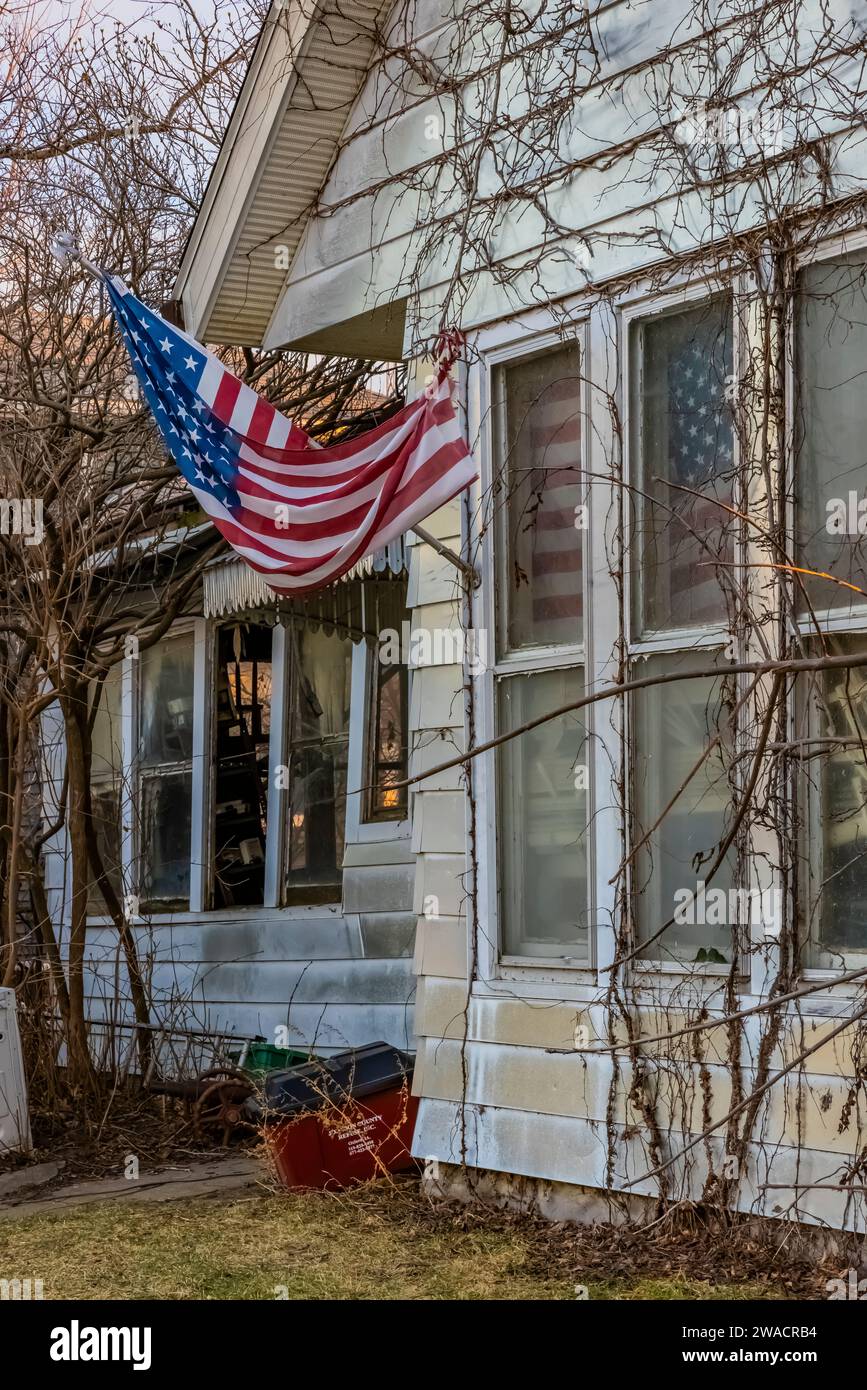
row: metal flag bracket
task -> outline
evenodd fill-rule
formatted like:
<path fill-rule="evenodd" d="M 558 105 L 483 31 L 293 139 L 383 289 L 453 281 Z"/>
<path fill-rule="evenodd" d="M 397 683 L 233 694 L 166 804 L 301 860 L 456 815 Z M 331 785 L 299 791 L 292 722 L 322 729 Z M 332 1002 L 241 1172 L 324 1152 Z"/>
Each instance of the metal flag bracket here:
<path fill-rule="evenodd" d="M 414 525 L 411 529 L 419 539 L 430 546 L 447 561 L 455 566 L 475 590 L 481 583 L 481 577 L 479 571 L 470 563 L 449 547 L 445 545 L 425 529 L 418 525 Z"/>

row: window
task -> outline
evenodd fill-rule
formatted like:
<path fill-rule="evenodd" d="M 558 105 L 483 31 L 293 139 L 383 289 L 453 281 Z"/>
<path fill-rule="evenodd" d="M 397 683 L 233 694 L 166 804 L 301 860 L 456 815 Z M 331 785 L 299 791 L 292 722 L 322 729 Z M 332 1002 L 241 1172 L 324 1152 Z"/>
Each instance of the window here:
<path fill-rule="evenodd" d="M 122 669 L 119 663 L 110 667 L 104 681 L 92 683 L 91 698 L 96 704 L 91 730 L 91 796 L 93 828 L 104 870 L 119 900 L 123 898 L 121 858 L 121 803 L 122 753 L 121 709 Z M 92 882 L 88 907 L 94 914 L 103 914 L 106 910 L 104 897 L 98 886 Z"/>
<path fill-rule="evenodd" d="M 411 616 L 406 607 L 407 589 L 406 580 L 369 583 L 365 589 L 365 623 L 377 636 L 376 649 L 369 655 L 368 684 L 369 711 L 367 731 L 364 822 L 374 822 L 406 819 L 409 813 L 408 788 L 397 785 L 408 777 L 408 715 L 409 671 L 405 635 L 411 632 Z"/>
<path fill-rule="evenodd" d="M 94 824 L 106 868 L 120 898 L 130 894 L 142 914 L 341 901 L 346 825 L 351 675 L 357 651 L 348 633 L 362 638 L 360 586 L 357 593 L 323 600 L 318 609 L 279 627 L 241 618 L 215 625 L 200 619 L 115 664 L 102 686 L 93 722 L 92 792 Z M 370 731 L 358 730 L 359 767 L 368 748 L 377 774 L 370 808 L 378 819 L 406 815 L 406 797 L 393 797 L 394 783 L 406 778 L 407 680 L 405 665 L 377 671 L 370 703 L 359 700 L 359 712 Z M 130 866 L 126 878 L 121 874 L 121 819 L 129 820 Z M 106 913 L 102 894 L 94 888 L 88 910 L 97 916 Z M 400 613 L 405 611 L 405 583 L 393 586 Z M 121 740 L 121 716 L 130 733 L 128 745 Z M 366 664 L 355 667 L 360 680 Z"/>
<path fill-rule="evenodd" d="M 720 649 L 727 641 L 726 565 L 734 558 L 736 534 L 731 515 L 721 504 L 736 505 L 734 424 L 726 387 L 734 376 L 731 298 L 720 296 L 631 324 L 629 346 L 630 470 L 633 518 L 630 546 L 632 675 L 662 680 L 635 695 L 631 703 L 632 866 L 631 875 L 634 926 L 646 958 L 669 963 L 728 964 L 732 960 L 733 930 L 739 920 L 740 900 L 734 894 L 734 849 L 708 881 L 702 875 L 714 865 L 733 799 L 729 771 L 733 746 L 734 683 L 725 679 Z M 671 676 L 711 669 L 720 664 L 720 678 L 697 675 L 671 681 Z"/>
<path fill-rule="evenodd" d="M 140 869 L 139 889 L 143 907 L 152 910 L 189 907 L 192 783 L 193 721 L 193 638 L 190 632 L 143 649 L 138 662 L 140 677 L 140 742 L 138 764 L 138 794 Z"/>
<path fill-rule="evenodd" d="M 734 527 L 720 503 L 732 505 L 734 498 L 734 434 L 732 413 L 726 399 L 727 383 L 733 379 L 731 300 L 723 296 L 695 307 L 638 322 L 631 334 L 631 383 L 632 456 L 637 464 L 633 502 L 635 517 L 631 555 L 634 630 L 641 633 L 705 625 L 725 619 L 725 594 L 714 562 L 733 560 Z"/>
<path fill-rule="evenodd" d="M 499 761 L 502 944 L 505 955 L 587 960 L 587 858 L 584 840 L 587 819 L 586 760 L 586 729 L 578 711 L 540 724 L 537 728 L 503 745 Z M 498 683 L 499 732 L 506 732 L 582 697 L 583 685 L 580 667 L 503 677 Z"/>
<path fill-rule="evenodd" d="M 499 370 L 502 457 L 499 493 L 504 503 L 505 530 L 499 591 L 501 610 L 500 648 L 506 652 L 537 646 L 580 644 L 583 638 L 582 526 L 579 509 L 585 500 L 580 461 L 579 357 L 577 345 L 507 365 Z"/>
<path fill-rule="evenodd" d="M 839 257 L 805 267 L 799 274 L 796 321 L 795 485 L 798 556 L 802 565 L 867 590 L 867 469 L 864 398 L 867 387 L 867 259 L 862 254 Z M 865 600 L 850 589 L 822 577 L 805 577 L 805 596 L 816 610 L 851 608 Z"/>
<path fill-rule="evenodd" d="M 289 814 L 287 827 L 285 892 L 287 901 L 339 901 L 344 849 L 350 704 L 351 641 L 319 628 L 293 626 L 290 630 L 288 666 L 289 691 Z"/>
<path fill-rule="evenodd" d="M 497 733 L 509 732 L 558 707 L 580 699 L 583 689 L 583 536 L 587 525 L 581 451 L 581 377 L 578 345 L 572 344 L 498 366 L 494 374 L 497 464 L 495 474 L 499 537 L 497 664 L 494 676 Z M 582 711 L 547 721 L 501 745 L 496 754 L 500 946 L 505 958 L 586 964 L 589 960 L 588 831 L 589 745 Z"/>
<path fill-rule="evenodd" d="M 268 626 L 235 623 L 220 628 L 217 637 L 214 737 L 214 868 L 213 905 L 263 904 L 267 824 L 272 663 L 272 632 Z"/>
<path fill-rule="evenodd" d="M 406 663 L 389 664 L 378 660 L 371 661 L 372 713 L 370 724 L 368 784 L 370 788 L 366 821 L 404 819 L 408 812 L 408 788 L 394 785 L 406 779 L 408 774 L 408 669 Z"/>
<path fill-rule="evenodd" d="M 802 860 L 806 891 L 801 896 L 806 908 L 801 921 L 806 965 L 832 970 L 867 965 L 867 739 L 867 667 L 825 670 L 805 679 L 799 733 L 802 740 L 802 790 L 806 813 L 802 839 Z M 831 655 L 867 651 L 867 637 L 846 635 L 826 638 L 825 649 Z"/>
<path fill-rule="evenodd" d="M 794 480 L 797 554 L 801 565 L 831 575 L 843 584 L 818 576 L 803 576 L 797 606 L 803 611 L 801 630 L 803 654 L 847 655 L 867 651 L 867 598 L 846 585 L 867 591 L 867 458 L 864 447 L 864 397 L 867 380 L 867 255 L 859 251 L 806 266 L 798 272 L 795 315 Z M 795 735 L 801 754 L 799 780 L 800 844 L 798 902 L 804 965 L 827 970 L 854 968 L 867 963 L 867 668 L 829 669 L 802 677 L 795 715 Z"/>
<path fill-rule="evenodd" d="M 713 652 L 696 651 L 651 657 L 639 667 L 641 677 L 658 677 L 660 682 L 639 693 L 634 702 L 633 743 L 634 843 L 633 890 L 638 941 L 646 943 L 644 956 L 674 962 L 730 964 L 733 932 L 740 912 L 739 899 L 732 897 L 735 863 L 733 848 L 708 882 L 701 871 L 716 862 L 717 848 L 725 834 L 733 792 L 728 775 L 734 739 L 731 716 L 734 701 L 731 681 L 696 676 L 666 683 L 667 676 L 714 665 Z"/>

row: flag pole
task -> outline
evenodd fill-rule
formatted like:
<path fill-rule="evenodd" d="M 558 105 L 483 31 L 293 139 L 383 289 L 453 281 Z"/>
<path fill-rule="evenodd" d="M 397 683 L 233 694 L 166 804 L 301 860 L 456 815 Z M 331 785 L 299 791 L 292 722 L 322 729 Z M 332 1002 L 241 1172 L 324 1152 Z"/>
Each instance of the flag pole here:
<path fill-rule="evenodd" d="M 481 577 L 478 570 L 456 552 L 445 545 L 424 528 L 417 524 L 410 528 L 421 541 L 430 546 L 464 575 L 474 589 L 481 585 Z"/>
<path fill-rule="evenodd" d="M 435 537 L 423 527 L 416 525 L 409 529 L 424 543 L 428 545 L 457 569 L 475 589 L 481 584 L 481 577 L 477 569 L 456 552 Z M 76 245 L 74 237 L 68 232 L 60 232 L 51 246 L 51 254 L 63 265 L 70 260 L 76 261 L 94 279 L 104 282 L 106 274 L 85 257 Z M 446 351 L 453 350 L 453 345 L 450 341 L 446 346 Z"/>

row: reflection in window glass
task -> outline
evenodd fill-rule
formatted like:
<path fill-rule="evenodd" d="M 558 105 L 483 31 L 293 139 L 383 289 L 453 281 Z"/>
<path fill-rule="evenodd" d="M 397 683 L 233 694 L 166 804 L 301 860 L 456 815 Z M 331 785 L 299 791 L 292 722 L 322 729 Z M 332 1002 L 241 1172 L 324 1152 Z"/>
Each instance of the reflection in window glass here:
<path fill-rule="evenodd" d="M 802 564 L 867 590 L 867 465 L 864 400 L 867 387 L 867 262 L 862 253 L 811 265 L 800 272 L 797 302 L 796 496 L 798 552 Z M 825 578 L 805 578 L 809 599 L 816 609 L 847 607 L 866 600 Z"/>
<path fill-rule="evenodd" d="M 502 950 L 507 955 L 587 961 L 588 957 L 587 772 L 589 750 L 581 711 L 550 720 L 502 745 L 498 751 L 499 795 L 500 910 Z M 505 678 L 498 683 L 499 733 L 504 732 L 583 696 L 583 671 L 574 668 Z"/>
<path fill-rule="evenodd" d="M 118 663 L 109 669 L 103 682 L 91 686 L 91 699 L 98 699 L 91 735 L 91 793 L 92 817 L 97 845 L 105 872 L 119 900 L 122 896 L 120 797 L 122 758 L 121 706 L 122 666 Z M 91 881 L 88 898 L 88 911 L 96 916 L 106 914 L 105 899 L 97 884 Z"/>
<path fill-rule="evenodd" d="M 804 759 L 805 799 L 812 812 L 802 828 L 806 875 L 809 885 L 809 917 L 806 926 L 808 965 L 830 969 L 842 969 L 856 952 L 862 959 L 867 951 L 867 667 L 819 672 L 812 680 L 808 700 L 809 758 Z M 867 635 L 827 638 L 827 647 L 830 654 L 867 651 Z"/>
<path fill-rule="evenodd" d="M 730 562 L 734 557 L 732 517 L 717 504 L 733 504 L 734 438 L 732 411 L 726 401 L 726 389 L 732 370 L 731 300 L 722 297 L 695 308 L 638 323 L 632 331 L 632 455 L 636 463 L 632 568 L 636 632 L 681 628 L 725 619 L 724 595 L 714 561 Z"/>
<path fill-rule="evenodd" d="M 220 629 L 218 636 L 215 725 L 214 864 L 214 906 L 219 907 L 263 903 L 269 780 L 269 743 L 272 685 L 272 628 L 262 625 L 235 622 Z"/>
<path fill-rule="evenodd" d="M 505 416 L 503 467 L 507 499 L 504 518 L 508 533 L 502 581 L 506 640 L 510 650 L 538 644 L 581 643 L 583 628 L 582 583 L 582 532 L 578 509 L 585 500 L 581 472 L 581 414 L 579 349 L 574 345 L 501 368 L 500 385 Z"/>
<path fill-rule="evenodd" d="M 141 670 L 140 759 L 144 766 L 153 766 L 186 760 L 192 757 L 193 719 L 193 638 L 190 634 L 172 638 L 142 651 L 140 658 Z"/>
<path fill-rule="evenodd" d="M 120 828 L 120 788 L 118 782 L 101 782 L 93 785 L 91 789 L 92 817 L 98 849 L 106 875 L 119 901 L 122 897 L 121 841 Z M 92 874 L 88 902 L 88 911 L 95 915 L 104 915 L 107 911 L 105 899 L 98 885 L 92 881 Z"/>
<path fill-rule="evenodd" d="M 189 906 L 191 835 L 193 692 L 193 634 L 183 634 L 142 650 L 139 660 L 140 737 L 138 770 L 139 798 L 140 893 L 144 906 L 157 910 Z"/>
<path fill-rule="evenodd" d="M 352 645 L 350 639 L 300 625 L 289 628 L 290 725 L 289 730 L 289 812 L 286 861 L 286 893 L 288 902 L 339 900 L 343 866 L 349 726 L 350 682 Z"/>
<path fill-rule="evenodd" d="M 732 797 L 726 771 L 731 740 L 724 679 L 692 678 L 651 686 L 634 696 L 634 844 L 650 831 L 648 842 L 635 854 L 633 879 L 639 941 L 649 942 L 645 955 L 651 959 L 687 962 L 731 963 L 733 927 L 740 921 L 743 907 L 734 889 L 734 848 L 706 886 L 702 867 L 711 868 L 724 834 Z M 713 658 L 693 652 L 652 657 L 640 667 L 642 676 L 659 676 L 699 665 L 711 666 Z M 724 740 L 712 750 L 668 811 L 668 806 L 719 730 Z M 678 918 L 660 937 L 655 935 L 670 918 Z"/>
<path fill-rule="evenodd" d="M 145 848 L 143 858 L 142 894 L 147 904 L 155 908 L 177 907 L 186 908 L 189 904 L 191 826 L 191 774 L 189 770 L 173 772 L 163 768 L 158 772 L 142 775 L 140 818 L 142 844 Z"/>
<path fill-rule="evenodd" d="M 408 669 L 405 663 L 387 664 L 373 658 L 373 704 L 370 734 L 370 772 L 369 820 L 404 818 L 407 814 L 408 788 L 394 785 L 406 779 L 408 772 L 407 726 Z"/>
<path fill-rule="evenodd" d="M 93 719 L 91 737 L 92 757 L 91 770 L 93 778 L 105 776 L 118 777 L 121 770 L 121 701 L 122 673 L 121 664 L 117 663 L 109 669 L 104 680 L 100 683 L 94 682 L 91 687 L 91 700 L 98 699 L 96 713 Z"/>

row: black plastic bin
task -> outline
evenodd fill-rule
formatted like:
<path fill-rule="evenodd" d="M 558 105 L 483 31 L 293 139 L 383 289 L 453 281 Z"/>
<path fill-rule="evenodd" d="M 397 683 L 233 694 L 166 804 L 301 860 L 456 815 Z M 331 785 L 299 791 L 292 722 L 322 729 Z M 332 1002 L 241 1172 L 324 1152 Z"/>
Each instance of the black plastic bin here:
<path fill-rule="evenodd" d="M 350 1097 L 359 1098 L 400 1085 L 406 1080 L 411 1082 L 414 1065 L 414 1057 L 384 1042 L 376 1042 L 343 1053 L 268 1073 L 259 1094 L 250 1098 L 246 1108 L 261 1122 L 294 1115 L 304 1111 L 315 1110 L 331 1102 L 337 1104 Z"/>

